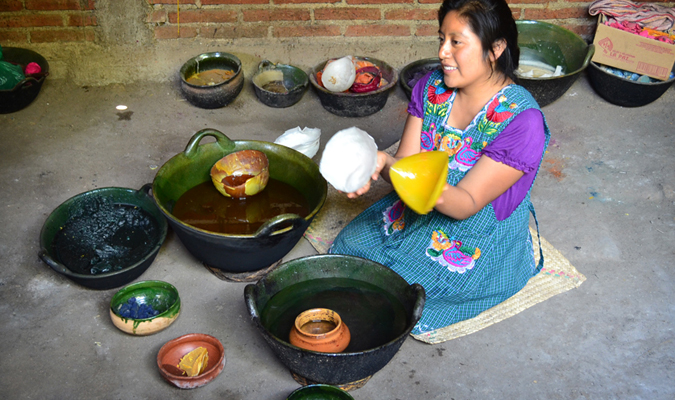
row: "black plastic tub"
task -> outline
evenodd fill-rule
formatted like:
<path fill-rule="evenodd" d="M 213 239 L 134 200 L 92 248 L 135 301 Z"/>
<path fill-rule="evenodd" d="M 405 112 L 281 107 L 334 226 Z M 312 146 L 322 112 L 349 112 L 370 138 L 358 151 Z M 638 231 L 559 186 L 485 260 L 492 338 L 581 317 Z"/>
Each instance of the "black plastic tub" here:
<path fill-rule="evenodd" d="M 649 83 L 645 83 L 633 81 L 621 78 L 602 69 L 592 61 L 587 71 L 590 83 L 596 93 L 600 95 L 605 100 L 613 104 L 625 107 L 640 107 L 653 102 L 659 98 L 672 86 L 675 79 L 670 79 L 665 81 Z"/>
<path fill-rule="evenodd" d="M 26 65 L 32 62 L 37 63 L 41 68 L 40 74 L 34 77 L 32 76 L 27 77 L 13 88 L 9 90 L 0 90 L 0 114 L 12 113 L 23 109 L 32 103 L 37 97 L 46 78 L 49 74 L 49 65 L 46 59 L 38 53 L 27 49 L 10 47 L 2 47 L 3 60 L 9 62 L 20 65 L 25 68 Z"/>

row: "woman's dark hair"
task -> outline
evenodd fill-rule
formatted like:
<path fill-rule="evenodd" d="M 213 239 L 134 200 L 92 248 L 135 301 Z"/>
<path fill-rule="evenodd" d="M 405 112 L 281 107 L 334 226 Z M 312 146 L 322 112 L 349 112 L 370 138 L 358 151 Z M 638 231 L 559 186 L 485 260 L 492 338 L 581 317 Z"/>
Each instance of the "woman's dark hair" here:
<path fill-rule="evenodd" d="M 502 39 L 506 42 L 506 46 L 500 57 L 496 61 L 496 68 L 499 72 L 517 82 L 515 71 L 518 67 L 520 51 L 517 43 L 518 33 L 516 24 L 511 11 L 505 0 L 444 0 L 438 12 L 439 27 L 449 12 L 456 11 L 460 17 L 466 20 L 474 33 L 478 36 L 482 44 L 484 59 L 488 60 L 494 44 Z"/>

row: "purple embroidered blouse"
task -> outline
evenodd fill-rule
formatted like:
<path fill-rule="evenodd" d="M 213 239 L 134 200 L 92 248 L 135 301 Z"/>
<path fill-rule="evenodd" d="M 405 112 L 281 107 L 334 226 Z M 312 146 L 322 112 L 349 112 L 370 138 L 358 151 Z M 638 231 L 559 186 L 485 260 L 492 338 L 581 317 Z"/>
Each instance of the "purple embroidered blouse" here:
<path fill-rule="evenodd" d="M 525 197 L 533 182 L 541 159 L 545 141 L 545 134 L 542 113 L 536 109 L 529 109 L 518 114 L 500 134 L 488 146 L 483 149 L 483 155 L 487 156 L 493 160 L 512 167 L 525 173 L 517 182 L 504 193 L 495 199 L 492 203 L 497 220 L 501 221 L 509 217 Z M 412 91 L 411 98 L 407 111 L 410 115 L 424 119 L 424 88 L 431 72 L 418 81 Z"/>

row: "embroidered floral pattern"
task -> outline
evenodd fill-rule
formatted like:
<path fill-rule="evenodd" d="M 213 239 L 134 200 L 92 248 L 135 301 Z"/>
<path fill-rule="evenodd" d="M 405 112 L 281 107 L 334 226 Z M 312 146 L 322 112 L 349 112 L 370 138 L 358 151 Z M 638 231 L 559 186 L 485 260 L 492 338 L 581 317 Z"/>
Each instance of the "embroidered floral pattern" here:
<path fill-rule="evenodd" d="M 455 170 L 459 170 L 463 172 L 467 171 L 472 168 L 480 157 L 481 156 L 482 144 L 474 144 L 472 137 L 468 137 L 460 142 L 461 147 L 456 152 L 453 159 L 449 162 L 449 168 Z"/>
<path fill-rule="evenodd" d="M 442 230 L 435 230 L 432 234 L 431 242 L 426 251 L 426 255 L 433 260 L 444 266 L 451 272 L 464 273 L 475 266 L 475 261 L 480 257 L 481 253 L 480 248 L 471 248 L 467 246 L 463 246 L 461 241 L 452 238 L 448 238 Z"/>
<path fill-rule="evenodd" d="M 482 132 L 491 135 L 496 133 L 500 124 L 510 118 L 514 115 L 513 110 L 519 106 L 515 102 L 509 102 L 506 96 L 502 94 L 496 97 L 488 106 L 486 113 L 479 123 L 478 128 Z"/>
<path fill-rule="evenodd" d="M 421 133 L 421 151 L 430 151 L 434 149 L 436 142 L 437 138 L 437 134 L 436 125 L 432 122 L 429 127 L 425 132 L 424 129 Z"/>
<path fill-rule="evenodd" d="M 389 207 L 385 209 L 383 213 L 384 229 L 385 234 L 389 236 L 396 232 L 403 230 L 405 226 L 405 222 L 403 218 L 404 214 L 405 207 L 404 203 L 400 199 L 393 204 Z"/>
<path fill-rule="evenodd" d="M 429 86 L 427 96 L 428 100 L 433 104 L 443 104 L 449 99 L 453 92 L 452 90 L 446 88 L 441 79 L 436 79 L 433 84 Z"/>

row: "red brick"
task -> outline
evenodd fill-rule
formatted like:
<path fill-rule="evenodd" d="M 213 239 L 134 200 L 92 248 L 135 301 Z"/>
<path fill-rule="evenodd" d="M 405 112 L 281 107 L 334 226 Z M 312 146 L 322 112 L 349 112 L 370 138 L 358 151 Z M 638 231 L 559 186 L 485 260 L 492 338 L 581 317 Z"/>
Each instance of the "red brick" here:
<path fill-rule="evenodd" d="M 347 27 L 345 34 L 346 37 L 367 36 L 410 36 L 410 29 L 408 26 L 391 24 L 389 25 L 355 25 Z"/>
<path fill-rule="evenodd" d="M 81 4 L 79 0 L 25 0 L 25 5 L 26 9 L 31 10 L 81 10 Z"/>
<path fill-rule="evenodd" d="M 541 8 L 531 8 L 523 9 L 523 15 L 525 19 L 537 20 L 556 19 L 579 18 L 588 16 L 588 12 L 586 7 L 567 7 L 559 9 Z"/>
<path fill-rule="evenodd" d="M 165 23 L 167 20 L 167 12 L 164 10 L 155 10 L 149 14 L 146 19 L 146 22 L 151 23 Z"/>
<path fill-rule="evenodd" d="M 2 0 L 4 1 L 0 1 L 0 12 L 11 11 L 18 11 L 23 10 L 23 5 L 22 1 L 18 0 Z"/>
<path fill-rule="evenodd" d="M 34 43 L 69 42 L 74 42 L 93 41 L 93 31 L 85 29 L 67 28 L 69 29 L 57 29 L 35 30 L 30 32 L 31 42 Z"/>
<path fill-rule="evenodd" d="M 415 36 L 438 36 L 438 32 L 439 28 L 437 23 L 433 24 L 425 24 L 418 26 L 415 30 Z"/>
<path fill-rule="evenodd" d="M 381 11 L 377 8 L 355 8 L 349 7 L 347 8 L 318 8 L 314 10 L 314 16 L 316 20 L 381 20 Z"/>
<path fill-rule="evenodd" d="M 58 15 L 25 14 L 27 15 L 16 15 L 0 17 L 0 28 L 34 27 L 57 26 L 63 26 L 63 20 L 62 16 Z"/>
<path fill-rule="evenodd" d="M 83 9 L 86 10 L 95 10 L 95 1 L 93 0 L 87 0 L 86 4 L 83 5 Z"/>
<path fill-rule="evenodd" d="M 180 23 L 207 23 L 212 22 L 212 23 L 235 22 L 237 21 L 237 12 L 230 10 L 217 10 L 214 9 L 210 10 L 191 10 L 181 11 L 179 16 L 177 12 L 168 12 L 168 19 L 170 23 L 177 23 L 180 17 Z"/>
<path fill-rule="evenodd" d="M 442 0 L 419 0 L 417 1 L 421 4 L 438 4 L 442 3 Z"/>
<path fill-rule="evenodd" d="M 328 36 L 339 36 L 341 33 L 339 27 L 334 25 L 314 25 L 310 26 L 289 26 L 273 27 L 273 37 L 305 37 Z"/>
<path fill-rule="evenodd" d="M 155 27 L 155 39 L 175 39 L 179 38 L 178 27 L 177 25 L 162 25 L 164 26 Z M 197 29 L 194 27 L 180 27 L 180 38 L 192 38 L 197 36 Z"/>
<path fill-rule="evenodd" d="M 67 16 L 67 26 L 97 26 L 97 17 L 93 14 L 87 13 L 85 14 L 71 14 Z"/>
<path fill-rule="evenodd" d="M 4 43 L 13 42 L 20 43 L 24 43 L 28 41 L 28 33 L 24 31 L 4 30 L 0 30 L 0 42 Z"/>
<path fill-rule="evenodd" d="M 308 3 L 312 3 L 319 4 L 317 3 L 329 4 L 340 3 L 343 1 L 341 0 L 274 0 L 274 4 L 291 4 Z"/>
<path fill-rule="evenodd" d="M 512 9 L 512 14 L 514 19 L 516 20 L 520 19 L 521 14 L 522 12 L 522 10 L 516 10 Z"/>
<path fill-rule="evenodd" d="M 513 8 L 514 5 L 523 4 L 546 4 L 550 2 L 543 0 L 507 0 L 507 2 L 513 10 L 514 6 Z"/>
<path fill-rule="evenodd" d="M 201 2 L 202 6 L 207 5 L 215 5 L 224 4 L 228 5 L 235 4 L 270 4 L 270 0 L 202 0 Z"/>
<path fill-rule="evenodd" d="M 411 4 L 415 1 L 413 0 L 347 0 L 347 4 L 351 5 L 372 4 Z"/>
<path fill-rule="evenodd" d="M 591 23 L 579 25 L 561 24 L 562 27 L 571 31 L 583 37 L 589 37 L 593 35 L 595 31 L 596 26 L 596 22 L 594 21 Z"/>
<path fill-rule="evenodd" d="M 179 0 L 179 2 L 176 0 L 146 0 L 151 4 L 170 4 L 174 5 L 179 4 L 195 4 L 195 0 Z M 204 4 L 204 1 L 202 1 L 202 4 Z"/>
<path fill-rule="evenodd" d="M 280 9 L 259 9 L 243 10 L 243 20 L 247 22 L 274 21 L 308 21 L 311 19 L 309 10 L 305 9 Z"/>
<path fill-rule="evenodd" d="M 251 25 L 245 26 L 237 25 L 239 26 L 215 27 L 201 27 L 199 36 L 201 37 L 217 39 L 226 39 L 249 38 L 263 38 L 268 36 L 268 25 Z"/>
<path fill-rule="evenodd" d="M 419 9 L 403 9 L 387 11 L 385 14 L 385 20 L 437 20 L 438 16 L 438 9 Z"/>

